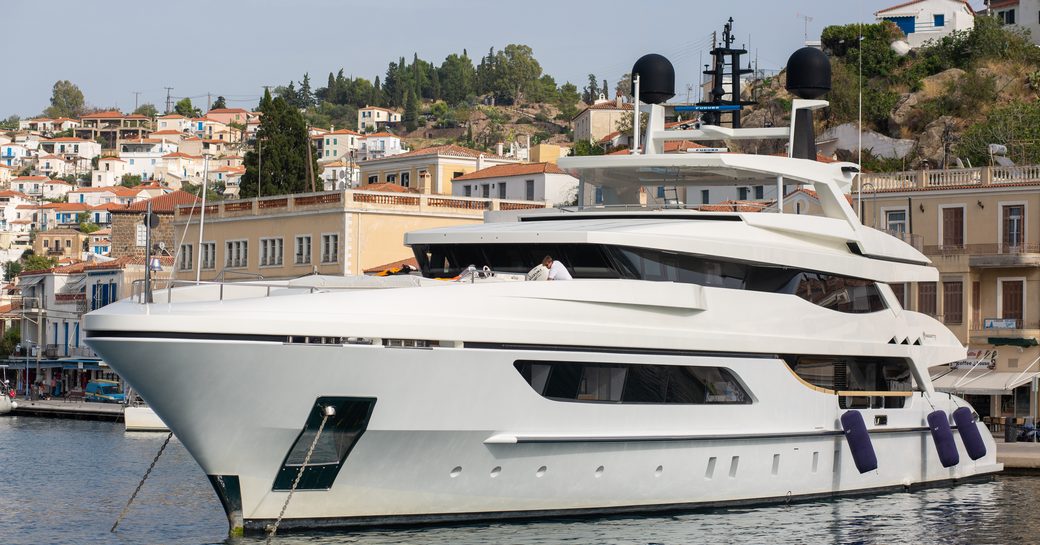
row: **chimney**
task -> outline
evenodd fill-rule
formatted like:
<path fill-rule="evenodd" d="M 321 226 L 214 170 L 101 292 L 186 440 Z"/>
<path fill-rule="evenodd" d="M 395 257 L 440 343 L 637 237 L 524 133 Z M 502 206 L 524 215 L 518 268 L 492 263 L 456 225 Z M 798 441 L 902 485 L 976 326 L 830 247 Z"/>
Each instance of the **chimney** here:
<path fill-rule="evenodd" d="M 503 143 L 499 141 L 496 145 L 496 155 L 501 156 L 503 156 Z"/>
<path fill-rule="evenodd" d="M 623 98 L 622 94 L 620 90 L 618 90 L 616 94 L 616 98 L 615 99 L 616 103 L 616 107 L 621 108 L 623 104 Z"/>
<path fill-rule="evenodd" d="M 484 169 L 485 157 L 482 153 L 478 156 L 477 161 L 477 169 L 478 171 Z"/>
<path fill-rule="evenodd" d="M 330 124 L 330 132 L 335 132 L 335 128 L 334 124 Z"/>

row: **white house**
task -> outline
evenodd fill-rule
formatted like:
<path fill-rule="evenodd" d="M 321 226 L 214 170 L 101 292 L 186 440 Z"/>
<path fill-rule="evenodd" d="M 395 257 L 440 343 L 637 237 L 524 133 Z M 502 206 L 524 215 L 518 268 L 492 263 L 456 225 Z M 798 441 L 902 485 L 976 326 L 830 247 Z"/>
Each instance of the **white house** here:
<path fill-rule="evenodd" d="M 11 189 L 33 197 L 49 199 L 64 199 L 67 193 L 74 188 L 71 184 L 60 181 L 52 180 L 45 176 L 23 176 L 12 179 L 11 184 Z"/>
<path fill-rule="evenodd" d="M 32 200 L 28 195 L 12 190 L 4 190 L 0 192 L 0 230 L 7 231 L 13 229 L 12 222 L 22 217 L 18 210 L 19 206 L 31 204 Z"/>
<path fill-rule="evenodd" d="M 67 194 L 67 203 L 83 203 L 94 207 L 109 204 L 116 204 L 122 207 L 151 197 L 140 189 L 129 188 L 118 185 L 106 187 L 86 187 L 74 189 Z"/>
<path fill-rule="evenodd" d="M 182 133 L 189 132 L 192 126 L 192 121 L 186 117 L 176 114 L 168 114 L 157 118 L 157 131 L 171 130 Z"/>
<path fill-rule="evenodd" d="M 116 157 L 106 157 L 98 160 L 98 167 L 91 172 L 91 187 L 102 187 L 118 185 L 121 183 L 123 175 L 127 174 L 127 163 Z"/>
<path fill-rule="evenodd" d="M 402 145 L 401 139 L 397 136 L 387 132 L 380 132 L 366 135 L 365 134 L 361 142 L 358 159 L 362 161 L 387 157 L 400 154 L 410 151 Z"/>
<path fill-rule="evenodd" d="M 178 146 L 175 142 L 154 138 L 142 138 L 140 139 L 128 140 L 120 142 L 119 158 L 126 162 L 126 173 L 139 176 L 143 179 L 152 179 L 156 177 L 156 173 L 161 169 L 163 156 L 178 151 Z"/>
<path fill-rule="evenodd" d="M 553 163 L 529 163 L 527 164 L 507 164 L 493 166 L 455 177 L 452 183 L 452 192 L 454 196 L 534 201 L 547 201 L 555 205 L 573 204 L 577 196 L 578 179 L 568 174 Z"/>
<path fill-rule="evenodd" d="M 0 146 L 0 164 L 12 167 L 18 167 L 31 158 L 32 154 L 26 145 L 16 143 L 7 143 Z"/>
<path fill-rule="evenodd" d="M 897 25 L 907 37 L 907 41 L 912 48 L 917 48 L 932 40 L 937 40 L 956 31 L 970 30 L 974 25 L 975 12 L 966 0 L 914 0 L 877 11 L 875 15 L 877 21 L 890 21 Z"/>
<path fill-rule="evenodd" d="M 377 130 L 388 123 L 396 123 L 401 122 L 402 116 L 400 112 L 384 108 L 373 106 L 367 106 L 358 110 L 358 126 L 359 130 L 367 130 L 372 129 Z"/>
<path fill-rule="evenodd" d="M 323 187 L 325 191 L 350 189 L 357 186 L 359 182 L 360 170 L 358 163 L 347 160 L 339 160 L 324 164 L 320 177 L 323 181 Z"/>
<path fill-rule="evenodd" d="M 93 141 L 72 137 L 61 137 L 40 141 L 40 148 L 47 153 L 61 156 L 69 160 L 75 161 L 80 165 L 85 163 L 88 169 L 91 160 L 101 154 L 101 144 Z"/>
<path fill-rule="evenodd" d="M 70 174 L 75 174 L 75 165 L 67 160 L 63 157 L 51 154 L 47 154 L 38 158 L 36 170 L 49 177 L 62 178 Z"/>

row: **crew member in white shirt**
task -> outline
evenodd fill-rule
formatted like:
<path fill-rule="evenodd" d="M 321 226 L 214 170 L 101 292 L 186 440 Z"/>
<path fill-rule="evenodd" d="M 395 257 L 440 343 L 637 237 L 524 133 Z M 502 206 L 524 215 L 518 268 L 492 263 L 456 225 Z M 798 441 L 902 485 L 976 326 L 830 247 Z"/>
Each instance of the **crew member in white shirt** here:
<path fill-rule="evenodd" d="M 550 256 L 546 256 L 542 263 L 549 269 L 548 280 L 572 280 L 573 278 L 563 263 L 555 260 Z"/>

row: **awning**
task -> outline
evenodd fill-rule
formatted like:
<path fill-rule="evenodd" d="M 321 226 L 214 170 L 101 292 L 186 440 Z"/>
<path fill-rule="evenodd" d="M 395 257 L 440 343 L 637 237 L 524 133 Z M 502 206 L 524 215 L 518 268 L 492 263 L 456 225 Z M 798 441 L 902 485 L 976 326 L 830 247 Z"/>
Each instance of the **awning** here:
<path fill-rule="evenodd" d="M 944 392 L 983 395 L 999 395 L 1010 394 L 1013 389 L 1029 383 L 1034 377 L 1040 375 L 1040 371 L 1026 372 L 997 372 L 980 367 L 973 369 L 955 369 L 949 372 L 945 369 L 932 377 L 933 384 L 936 390 Z"/>
<path fill-rule="evenodd" d="M 1004 337 L 990 337 L 986 339 L 988 343 L 994 346 L 1014 346 L 1026 348 L 1040 345 L 1036 338 Z"/>
<path fill-rule="evenodd" d="M 60 293 L 65 294 L 76 294 L 81 292 L 86 282 L 86 276 L 82 276 L 74 280 L 66 283 L 61 289 Z"/>
<path fill-rule="evenodd" d="M 19 283 L 17 287 L 21 289 L 33 286 L 43 280 L 44 280 L 45 276 L 41 275 L 33 276 L 20 278 Z"/>

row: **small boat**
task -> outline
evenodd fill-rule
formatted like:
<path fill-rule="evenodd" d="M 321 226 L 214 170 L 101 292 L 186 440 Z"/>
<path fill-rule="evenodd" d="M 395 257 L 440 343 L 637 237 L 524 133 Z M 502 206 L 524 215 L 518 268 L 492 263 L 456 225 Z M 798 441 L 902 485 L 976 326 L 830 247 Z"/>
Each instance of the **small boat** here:
<path fill-rule="evenodd" d="M 9 413 L 17 408 L 17 403 L 10 394 L 9 385 L 4 384 L 0 386 L 0 415 Z"/>
<path fill-rule="evenodd" d="M 124 410 L 124 415 L 125 431 L 145 431 L 168 432 L 169 429 L 159 416 L 149 407 L 144 404 L 139 406 L 127 406 Z"/>

